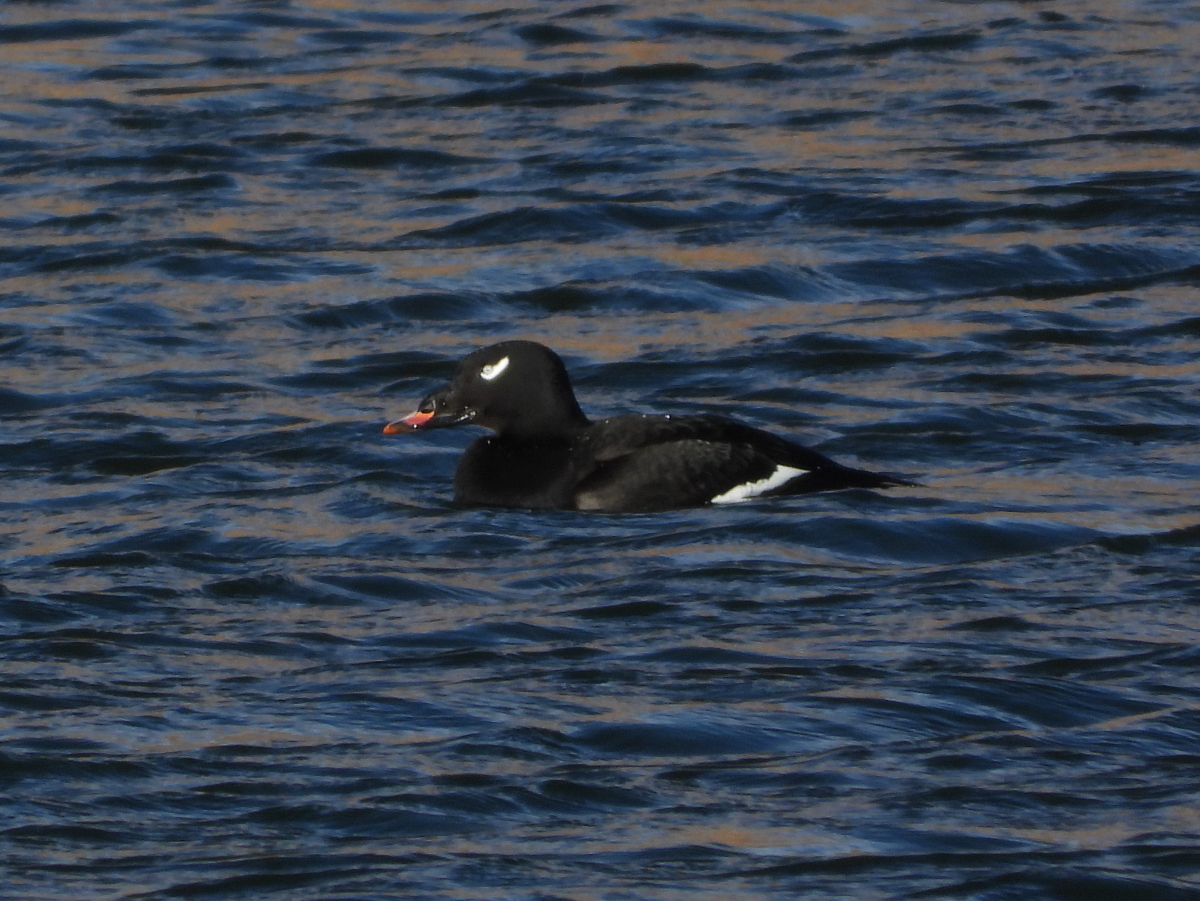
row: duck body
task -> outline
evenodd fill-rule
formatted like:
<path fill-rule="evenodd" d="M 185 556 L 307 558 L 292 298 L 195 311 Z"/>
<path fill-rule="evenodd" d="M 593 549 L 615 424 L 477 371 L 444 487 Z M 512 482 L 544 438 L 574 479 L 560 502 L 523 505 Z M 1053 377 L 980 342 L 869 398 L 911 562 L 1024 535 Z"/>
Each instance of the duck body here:
<path fill-rule="evenodd" d="M 496 431 L 471 443 L 455 471 L 455 502 L 469 506 L 575 510 L 616 513 L 649 512 L 848 488 L 875 488 L 911 484 L 890 476 L 843 466 L 817 452 L 758 429 L 721 416 L 628 415 L 590 422 L 580 410 L 561 360 L 548 348 L 530 341 L 506 341 L 474 352 L 462 360 L 451 383 L 423 399 L 417 411 L 384 427 L 386 435 L 473 422 Z"/>

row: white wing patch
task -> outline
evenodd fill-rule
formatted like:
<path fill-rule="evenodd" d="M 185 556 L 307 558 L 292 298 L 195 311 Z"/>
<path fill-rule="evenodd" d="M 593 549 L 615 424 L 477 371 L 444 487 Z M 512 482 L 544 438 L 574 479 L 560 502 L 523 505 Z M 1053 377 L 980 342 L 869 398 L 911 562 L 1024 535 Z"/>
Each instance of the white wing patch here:
<path fill-rule="evenodd" d="M 510 361 L 509 357 L 505 356 L 495 363 L 486 365 L 481 368 L 480 375 L 484 380 L 490 381 L 495 379 L 501 375 L 507 368 Z"/>
<path fill-rule="evenodd" d="M 710 504 L 725 504 L 741 502 L 756 497 L 782 485 L 795 477 L 806 474 L 807 470 L 798 469 L 782 465 L 778 465 L 774 471 L 767 477 L 758 481 L 740 484 L 711 499 Z"/>

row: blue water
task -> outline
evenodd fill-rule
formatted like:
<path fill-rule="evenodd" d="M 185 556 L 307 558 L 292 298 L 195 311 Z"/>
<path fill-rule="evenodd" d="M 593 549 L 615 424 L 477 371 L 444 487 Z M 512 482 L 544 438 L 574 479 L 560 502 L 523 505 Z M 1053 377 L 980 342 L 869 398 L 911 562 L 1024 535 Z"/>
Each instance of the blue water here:
<path fill-rule="evenodd" d="M 1200 7 L 1176 3 L 602 4 L 559 2 L 61 2 L 0 6 L 0 846 L 0 896 L 27 901 L 206 898 L 702 901 L 709 898 L 1200 900 L 1200 90 Z M 588 414 L 721 412 L 790 437 L 852 465 L 912 477 L 920 485 L 632 517 L 457 509 L 451 474 L 472 430 L 384 438 L 380 428 L 442 382 L 469 349 L 511 336 L 541 340 L 564 355 Z"/>

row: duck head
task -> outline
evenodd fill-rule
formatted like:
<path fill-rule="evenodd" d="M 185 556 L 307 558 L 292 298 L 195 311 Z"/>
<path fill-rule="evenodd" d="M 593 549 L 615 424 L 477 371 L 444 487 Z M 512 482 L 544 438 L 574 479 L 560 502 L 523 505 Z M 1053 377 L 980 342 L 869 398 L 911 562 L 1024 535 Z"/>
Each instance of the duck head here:
<path fill-rule="evenodd" d="M 474 351 L 461 361 L 452 380 L 423 399 L 414 413 L 385 425 L 384 434 L 392 435 L 469 423 L 490 429 L 502 435 L 532 438 L 563 436 L 576 432 L 589 424 L 576 400 L 564 365 L 559 357 L 547 347 L 532 341 L 514 340 L 493 345 Z"/>

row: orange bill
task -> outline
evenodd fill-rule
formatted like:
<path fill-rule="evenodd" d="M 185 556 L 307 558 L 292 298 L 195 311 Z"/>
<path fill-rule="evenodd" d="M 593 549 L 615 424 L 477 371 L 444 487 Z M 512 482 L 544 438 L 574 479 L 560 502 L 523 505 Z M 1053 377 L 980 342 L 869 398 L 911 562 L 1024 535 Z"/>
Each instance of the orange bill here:
<path fill-rule="evenodd" d="M 388 423 L 383 429 L 383 433 L 387 435 L 392 435 L 399 434 L 408 430 L 418 429 L 434 416 L 433 412 L 416 411 L 405 418 Z"/>

